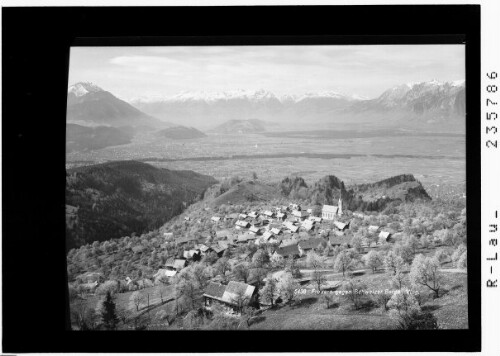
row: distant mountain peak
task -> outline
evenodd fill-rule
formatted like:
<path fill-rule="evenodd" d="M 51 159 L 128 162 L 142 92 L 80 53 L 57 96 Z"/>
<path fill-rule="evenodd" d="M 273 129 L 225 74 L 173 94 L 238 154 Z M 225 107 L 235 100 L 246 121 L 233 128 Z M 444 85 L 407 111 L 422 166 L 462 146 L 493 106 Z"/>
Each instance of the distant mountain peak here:
<path fill-rule="evenodd" d="M 79 82 L 72 85 L 68 88 L 68 94 L 72 93 L 73 94 L 78 97 L 88 94 L 88 93 L 92 93 L 104 91 L 104 90 L 95 84 L 91 82 Z"/>

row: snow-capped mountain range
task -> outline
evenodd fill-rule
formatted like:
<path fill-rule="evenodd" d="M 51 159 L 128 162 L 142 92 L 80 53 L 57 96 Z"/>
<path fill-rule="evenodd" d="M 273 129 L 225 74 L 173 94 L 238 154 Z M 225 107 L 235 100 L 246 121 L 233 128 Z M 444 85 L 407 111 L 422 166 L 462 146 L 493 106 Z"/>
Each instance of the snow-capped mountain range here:
<path fill-rule="evenodd" d="M 138 116 L 143 123 L 155 118 L 165 122 L 208 130 L 231 120 L 258 120 L 281 125 L 286 128 L 292 127 L 305 129 L 319 125 L 360 124 L 380 126 L 401 126 L 431 124 L 448 123 L 452 120 L 454 125 L 465 125 L 465 80 L 446 82 L 432 81 L 408 83 L 390 88 L 374 99 L 332 91 L 310 92 L 298 95 L 278 95 L 262 89 L 256 91 L 240 90 L 219 92 L 187 91 L 168 97 L 149 96 L 131 100 L 131 105 L 93 84 L 84 82 L 71 85 L 68 90 L 68 118 L 89 120 L 96 116 L 99 123 L 115 120 L 130 125 Z"/>

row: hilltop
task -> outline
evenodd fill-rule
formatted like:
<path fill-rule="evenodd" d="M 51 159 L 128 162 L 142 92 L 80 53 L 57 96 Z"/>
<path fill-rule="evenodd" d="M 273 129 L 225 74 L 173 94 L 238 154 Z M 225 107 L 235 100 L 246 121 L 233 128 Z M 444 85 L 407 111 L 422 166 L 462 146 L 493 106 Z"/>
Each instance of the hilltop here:
<path fill-rule="evenodd" d="M 68 169 L 66 176 L 66 202 L 68 214 L 67 235 L 67 248 L 76 247 L 94 241 L 102 241 L 124 236 L 133 233 L 140 233 L 157 228 L 177 214 L 190 204 L 200 199 L 207 188 L 217 182 L 214 178 L 191 171 L 176 171 L 156 168 L 144 163 L 133 161 L 118 161 L 95 165 Z"/>
<path fill-rule="evenodd" d="M 159 137 L 172 139 L 179 140 L 188 139 L 192 139 L 206 137 L 206 134 L 192 127 L 176 126 L 161 130 L 156 133 Z"/>
<path fill-rule="evenodd" d="M 247 120 L 230 120 L 210 130 L 210 132 L 217 133 L 227 134 L 236 133 L 255 133 L 262 132 L 266 131 L 266 122 L 256 119 L 251 119 Z"/>
<path fill-rule="evenodd" d="M 110 146 L 122 145 L 130 143 L 134 134 L 129 130 L 106 126 L 89 127 L 68 123 L 66 126 L 66 148 L 67 152 L 92 150 L 104 148 Z"/>

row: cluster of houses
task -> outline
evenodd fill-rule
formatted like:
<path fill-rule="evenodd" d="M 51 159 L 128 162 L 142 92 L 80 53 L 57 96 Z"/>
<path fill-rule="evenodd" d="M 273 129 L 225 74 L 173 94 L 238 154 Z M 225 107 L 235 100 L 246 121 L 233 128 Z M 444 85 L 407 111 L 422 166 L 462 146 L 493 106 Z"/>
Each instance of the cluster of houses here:
<path fill-rule="evenodd" d="M 229 214 L 223 217 L 219 216 L 212 216 L 211 220 L 217 227 L 221 221 L 234 221 L 233 227 L 215 231 L 211 238 L 190 236 L 185 236 L 177 239 L 176 244 L 181 246 L 190 243 L 194 243 L 194 247 L 184 250 L 182 259 L 169 258 L 164 268 L 159 270 L 155 277 L 164 276 L 173 277 L 191 261 L 196 262 L 209 253 L 214 253 L 221 258 L 227 249 L 252 242 L 257 245 L 262 244 L 273 244 L 275 248 L 271 256 L 271 261 L 277 261 L 289 258 L 295 258 L 303 256 L 312 250 L 329 245 L 333 247 L 348 243 L 344 235 L 349 226 L 350 222 L 342 222 L 337 219 L 343 214 L 342 207 L 342 200 L 339 199 L 338 206 L 324 205 L 321 212 L 321 216 L 314 216 L 312 209 L 304 209 L 298 204 L 290 204 L 286 206 L 278 206 L 264 210 Z M 243 298 L 248 304 L 255 293 L 255 287 L 241 282 L 231 281 L 226 285 L 211 280 L 203 295 L 207 308 L 214 303 L 219 303 L 230 309 L 235 309 Z M 332 221 L 334 229 L 325 234 L 321 224 L 323 220 Z M 382 230 L 378 236 L 385 241 L 389 241 L 391 234 Z M 376 226 L 369 226 L 370 234 L 378 233 L 380 228 Z M 170 233 L 165 233 L 165 237 L 171 237 Z M 240 259 L 246 258 L 241 254 Z"/>

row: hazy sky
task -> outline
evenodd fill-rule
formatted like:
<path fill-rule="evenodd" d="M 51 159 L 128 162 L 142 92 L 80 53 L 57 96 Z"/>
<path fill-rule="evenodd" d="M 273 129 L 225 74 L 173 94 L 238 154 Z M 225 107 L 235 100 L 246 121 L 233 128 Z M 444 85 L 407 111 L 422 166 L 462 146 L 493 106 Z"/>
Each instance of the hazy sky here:
<path fill-rule="evenodd" d="M 465 78 L 465 45 L 413 45 L 397 46 L 365 45 L 361 46 L 241 46 L 197 47 L 79 47 L 71 48 L 69 84 L 81 81 L 90 81 L 125 100 L 146 96 L 171 96 L 183 91 L 224 91 L 240 89 L 253 90 L 263 89 L 271 91 L 278 95 L 333 90 L 372 98 L 377 96 L 390 87 L 409 82 L 427 81 L 434 79 L 441 81 L 451 81 Z"/>

